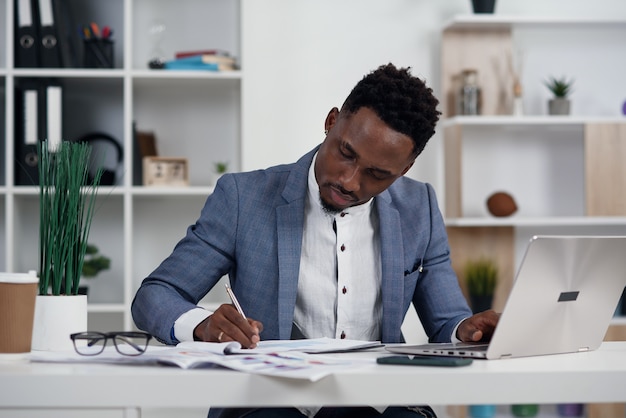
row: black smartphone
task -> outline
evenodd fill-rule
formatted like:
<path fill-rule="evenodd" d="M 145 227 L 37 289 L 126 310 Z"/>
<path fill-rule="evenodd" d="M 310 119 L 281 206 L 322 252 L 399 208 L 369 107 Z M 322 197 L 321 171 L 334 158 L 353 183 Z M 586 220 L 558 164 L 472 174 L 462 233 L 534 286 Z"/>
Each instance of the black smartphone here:
<path fill-rule="evenodd" d="M 422 366 L 453 367 L 466 366 L 471 364 L 473 360 L 470 358 L 461 358 L 440 356 L 398 355 L 382 357 L 377 358 L 377 363 L 380 364 L 405 365 Z"/>

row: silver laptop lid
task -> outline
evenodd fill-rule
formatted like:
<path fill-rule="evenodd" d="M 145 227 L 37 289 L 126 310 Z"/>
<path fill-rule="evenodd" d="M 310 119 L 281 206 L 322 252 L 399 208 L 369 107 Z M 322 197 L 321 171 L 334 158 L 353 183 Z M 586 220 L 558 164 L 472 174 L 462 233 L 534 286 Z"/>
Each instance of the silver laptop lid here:
<path fill-rule="evenodd" d="M 597 349 L 603 340 L 626 283 L 626 236 L 533 236 L 530 241 L 516 278 L 487 352 L 488 359 L 564 353 Z"/>

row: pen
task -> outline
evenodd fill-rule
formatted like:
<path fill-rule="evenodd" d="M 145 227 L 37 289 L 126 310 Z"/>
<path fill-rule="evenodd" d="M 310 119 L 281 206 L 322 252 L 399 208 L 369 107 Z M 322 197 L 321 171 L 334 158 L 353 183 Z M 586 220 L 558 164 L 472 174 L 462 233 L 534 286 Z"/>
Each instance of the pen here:
<path fill-rule="evenodd" d="M 232 302 L 238 311 L 244 319 L 248 319 L 247 318 L 240 305 L 237 299 L 229 285 L 230 284 L 225 283 L 226 290 Z"/>

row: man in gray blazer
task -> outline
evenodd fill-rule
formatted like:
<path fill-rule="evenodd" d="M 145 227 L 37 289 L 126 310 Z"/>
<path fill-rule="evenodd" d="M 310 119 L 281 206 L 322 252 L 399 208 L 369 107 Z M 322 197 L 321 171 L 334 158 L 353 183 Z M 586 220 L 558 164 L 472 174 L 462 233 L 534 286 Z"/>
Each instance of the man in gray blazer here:
<path fill-rule="evenodd" d="M 256 171 L 222 176 L 206 203 L 199 218 L 169 256 L 143 282 L 133 301 L 132 312 L 136 325 L 168 345 L 190 339 L 219 342 L 238 340 L 243 346 L 253 348 L 260 340 L 325 337 L 403 343 L 401 326 L 411 301 L 431 342 L 488 340 L 499 318 L 492 310 L 472 316 L 451 266 L 446 230 L 432 186 L 404 177 L 433 134 L 440 114 L 431 89 L 407 70 L 387 64 L 366 75 L 354 88 L 340 109 L 332 108 L 325 121 L 326 136 L 324 142 L 294 163 Z M 211 410 L 209 416 L 283 417 L 346 417 L 357 416 L 418 417 L 427 409 L 387 408 L 279 408 L 254 410 Z M 226 274 L 247 318 L 240 315 L 233 305 L 223 304 L 214 313 L 197 306 L 198 301 Z"/>

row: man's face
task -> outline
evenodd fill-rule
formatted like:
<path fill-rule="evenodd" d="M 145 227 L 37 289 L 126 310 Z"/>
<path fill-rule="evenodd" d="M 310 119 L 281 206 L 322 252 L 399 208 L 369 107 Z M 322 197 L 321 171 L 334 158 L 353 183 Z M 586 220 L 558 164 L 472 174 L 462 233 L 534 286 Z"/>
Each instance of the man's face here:
<path fill-rule="evenodd" d="M 337 108 L 333 108 L 327 116 L 325 127 L 329 131 L 319 150 L 314 168 L 322 202 L 325 208 L 333 212 L 338 212 L 346 208 L 364 203 L 388 188 L 397 178 L 405 174 L 413 164 L 415 159 L 412 153 L 414 144 L 410 137 L 390 128 L 370 108 L 362 108 L 352 114 L 338 112 Z"/>

